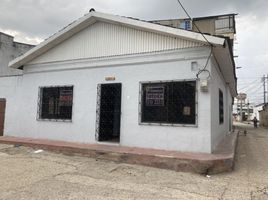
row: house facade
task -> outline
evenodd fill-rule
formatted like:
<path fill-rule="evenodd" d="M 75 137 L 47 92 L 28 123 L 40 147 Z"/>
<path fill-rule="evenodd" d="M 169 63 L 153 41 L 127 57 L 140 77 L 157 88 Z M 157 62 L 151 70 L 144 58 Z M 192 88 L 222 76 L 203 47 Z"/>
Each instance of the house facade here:
<path fill-rule="evenodd" d="M 268 127 L 268 104 L 266 103 L 260 103 L 262 104 L 255 105 L 254 110 L 254 115 L 257 119 L 258 121 L 259 119 L 259 125 L 261 126 Z"/>
<path fill-rule="evenodd" d="M 5 119 L 4 135 L 11 136 L 57 140 L 87 143 L 113 144 L 132 147 L 138 147 L 169 150 L 212 153 L 216 148 L 219 142 L 231 131 L 232 123 L 232 100 L 236 93 L 236 79 L 232 54 L 228 39 L 205 35 L 206 39 L 202 34 L 141 21 L 97 12 L 91 12 L 52 36 L 39 45 L 9 63 L 10 68 L 22 70 L 23 75 L 17 78 L 10 84 L 12 89 L 6 90 L 1 88 L 0 97 L 7 99 Z M 5 78 L 0 78 L 0 85 L 5 84 Z"/>

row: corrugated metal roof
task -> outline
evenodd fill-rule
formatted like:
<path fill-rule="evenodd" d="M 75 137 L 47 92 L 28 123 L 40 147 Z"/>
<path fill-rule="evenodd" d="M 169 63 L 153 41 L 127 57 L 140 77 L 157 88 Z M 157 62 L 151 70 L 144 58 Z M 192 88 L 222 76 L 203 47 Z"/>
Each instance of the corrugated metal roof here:
<path fill-rule="evenodd" d="M 97 22 L 81 31 L 74 36 L 45 53 L 31 61 L 29 64 L 34 64 L 51 62 L 93 58 L 101 58 L 115 56 L 138 54 L 171 50 L 199 47 L 205 45 L 202 43 L 183 39 L 140 30 L 114 24 L 102 22 Z"/>
<path fill-rule="evenodd" d="M 200 33 L 195 33 L 184 30 L 177 29 L 169 27 L 166 27 L 143 21 L 134 19 L 130 19 L 126 17 L 117 16 L 113 15 L 96 12 L 90 12 L 83 17 L 78 19 L 59 31 L 37 46 L 23 55 L 9 63 L 9 67 L 18 68 L 23 65 L 29 62 L 35 58 L 46 52 L 50 49 L 54 47 L 90 25 L 98 21 L 120 24 L 125 26 L 155 33 L 163 34 L 169 36 L 178 37 L 183 39 L 190 40 L 203 43 L 207 43 L 207 42 Z M 206 36 L 207 40 L 212 44 L 222 46 L 226 40 L 224 39 L 212 36 Z"/>

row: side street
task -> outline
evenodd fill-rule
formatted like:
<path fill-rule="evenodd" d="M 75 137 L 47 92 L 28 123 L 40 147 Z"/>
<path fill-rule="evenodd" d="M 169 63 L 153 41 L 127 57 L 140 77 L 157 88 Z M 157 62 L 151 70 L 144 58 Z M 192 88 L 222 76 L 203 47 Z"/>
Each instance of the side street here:
<path fill-rule="evenodd" d="M 28 147 L 0 144 L 0 182 L 1 186 L 0 191 L 0 199 L 67 199 L 179 199 L 260 199 L 268 199 L 268 155 L 268 138 L 267 129 L 261 128 L 254 129 L 253 125 L 243 124 L 235 124 L 237 129 L 241 129 L 238 141 L 236 160 L 234 172 L 232 172 L 209 176 L 165 170 L 135 165 L 131 165 L 77 156 L 67 156 L 46 151 L 37 151 Z M 242 134 L 244 130 L 247 130 L 247 135 Z"/>

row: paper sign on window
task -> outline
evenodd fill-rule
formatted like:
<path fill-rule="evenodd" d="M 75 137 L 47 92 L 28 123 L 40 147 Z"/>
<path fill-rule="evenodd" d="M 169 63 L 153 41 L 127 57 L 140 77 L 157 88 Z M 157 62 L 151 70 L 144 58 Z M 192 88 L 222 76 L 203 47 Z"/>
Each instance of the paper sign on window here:
<path fill-rule="evenodd" d="M 191 114 L 191 108 L 189 106 L 185 106 L 183 109 L 183 115 L 188 116 L 192 115 Z"/>
<path fill-rule="evenodd" d="M 60 89 L 60 100 L 59 105 L 62 106 L 67 106 L 72 104 L 72 90 L 69 90 L 65 89 L 67 90 L 62 89 L 61 91 Z"/>
<path fill-rule="evenodd" d="M 146 88 L 146 106 L 164 106 L 164 94 L 165 90 L 164 86 L 149 86 L 147 87 Z"/>

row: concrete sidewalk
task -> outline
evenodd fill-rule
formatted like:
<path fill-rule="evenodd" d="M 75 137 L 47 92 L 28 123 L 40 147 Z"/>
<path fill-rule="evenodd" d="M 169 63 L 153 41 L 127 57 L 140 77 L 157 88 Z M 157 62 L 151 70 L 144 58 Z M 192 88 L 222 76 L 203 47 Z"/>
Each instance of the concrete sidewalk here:
<path fill-rule="evenodd" d="M 124 163 L 141 165 L 178 171 L 191 172 L 203 174 L 212 174 L 230 171 L 233 169 L 236 143 L 237 139 L 237 131 L 236 133 L 230 134 L 219 146 L 218 150 L 214 154 L 200 153 L 195 153 L 172 151 L 159 150 L 142 148 L 134 148 L 102 144 L 87 144 L 67 142 L 28 138 L 10 137 L 6 136 L 0 137 L 0 143 L 19 145 L 49 150 L 62 153 L 69 155 L 82 155 L 94 158 L 107 160 Z"/>

